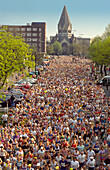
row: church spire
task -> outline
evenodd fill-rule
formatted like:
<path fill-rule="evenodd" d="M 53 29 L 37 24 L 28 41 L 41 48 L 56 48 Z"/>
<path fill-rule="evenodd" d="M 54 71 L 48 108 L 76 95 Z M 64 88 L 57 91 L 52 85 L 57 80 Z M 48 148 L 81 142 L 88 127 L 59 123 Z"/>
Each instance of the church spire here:
<path fill-rule="evenodd" d="M 72 24 L 71 24 L 69 16 L 67 11 L 66 6 L 64 6 L 60 19 L 58 25 L 58 32 L 61 33 L 65 33 L 63 32 L 68 33 L 68 30 L 70 34 L 72 30 Z"/>

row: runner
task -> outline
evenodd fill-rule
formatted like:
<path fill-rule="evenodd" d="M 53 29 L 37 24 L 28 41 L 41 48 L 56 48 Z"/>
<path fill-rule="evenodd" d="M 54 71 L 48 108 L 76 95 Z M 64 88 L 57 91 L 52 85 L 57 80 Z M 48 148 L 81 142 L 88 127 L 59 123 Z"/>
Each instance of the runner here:
<path fill-rule="evenodd" d="M 107 102 L 104 91 L 101 87 L 96 85 L 94 77 L 93 76 L 91 81 L 90 68 L 90 60 L 87 59 L 75 58 L 77 62 L 71 62 L 71 57 L 63 56 L 56 61 L 53 59 L 49 66 L 47 66 L 44 73 L 40 72 L 40 75 L 37 80 L 37 84 L 27 91 L 22 101 L 17 105 L 9 110 L 8 114 L 3 114 L 2 119 L 4 124 L 0 126 L 0 157 L 1 155 L 0 165 L 3 169 L 7 164 L 8 159 L 10 163 L 10 167 L 21 169 L 49 169 L 55 169 L 84 168 L 95 169 L 97 164 L 99 168 L 102 160 L 105 162 L 104 168 L 109 165 L 107 156 L 110 151 L 110 129 L 107 123 L 109 122 L 109 117 L 107 117 L 110 108 Z M 100 154 L 100 162 L 99 160 L 99 156 Z"/>

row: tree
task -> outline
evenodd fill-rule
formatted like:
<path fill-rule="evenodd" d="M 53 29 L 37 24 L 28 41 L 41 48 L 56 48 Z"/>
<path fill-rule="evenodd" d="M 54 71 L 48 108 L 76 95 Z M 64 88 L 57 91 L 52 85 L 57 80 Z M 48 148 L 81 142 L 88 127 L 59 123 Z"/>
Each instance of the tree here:
<path fill-rule="evenodd" d="M 47 50 L 46 50 L 49 55 L 53 54 L 54 52 L 53 45 L 47 45 Z"/>
<path fill-rule="evenodd" d="M 77 56 L 77 54 L 78 56 L 81 51 L 81 46 L 79 44 L 75 43 L 73 45 L 73 55 Z"/>
<path fill-rule="evenodd" d="M 6 82 L 8 77 L 14 73 L 20 70 L 24 67 L 24 64 L 27 67 L 31 67 L 33 66 L 32 57 L 32 51 L 27 44 L 22 41 L 24 41 L 21 36 L 19 36 L 13 37 L 11 33 L 6 31 L 5 29 L 1 29 L 0 32 L 0 90 L 3 87 Z"/>
<path fill-rule="evenodd" d="M 56 41 L 51 45 L 53 46 L 54 54 L 58 55 L 61 54 L 62 54 L 62 48 L 61 44 L 57 41 Z"/>
<path fill-rule="evenodd" d="M 42 52 L 38 52 L 37 50 L 39 50 L 34 46 L 30 46 L 30 49 L 32 49 L 32 54 L 34 55 L 34 59 L 36 59 L 37 60 L 33 62 L 36 62 L 36 65 L 41 65 L 43 61 L 43 56 Z M 35 57 L 36 57 L 37 58 L 35 58 Z"/>
<path fill-rule="evenodd" d="M 97 63 L 99 65 L 104 65 L 102 64 L 107 65 L 110 63 L 110 36 L 108 37 L 107 38 L 103 40 L 99 37 L 96 37 L 91 44 L 89 48 L 89 54 L 91 57 L 93 62 Z"/>
<path fill-rule="evenodd" d="M 81 47 L 82 53 L 83 57 L 84 56 L 88 54 L 88 49 L 89 47 L 88 42 L 87 44 L 84 40 L 82 43 L 82 49 Z"/>
<path fill-rule="evenodd" d="M 110 23 L 105 29 L 105 31 L 102 36 L 102 39 L 106 39 L 109 35 L 110 37 Z"/>

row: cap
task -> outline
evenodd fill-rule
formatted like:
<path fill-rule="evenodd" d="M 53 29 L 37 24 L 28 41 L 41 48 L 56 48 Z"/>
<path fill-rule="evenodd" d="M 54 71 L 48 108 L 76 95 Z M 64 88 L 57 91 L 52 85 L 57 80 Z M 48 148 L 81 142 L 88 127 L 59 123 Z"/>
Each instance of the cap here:
<path fill-rule="evenodd" d="M 29 164 L 28 167 L 31 167 L 31 164 Z"/>
<path fill-rule="evenodd" d="M 40 163 L 37 163 L 37 166 L 40 166 Z"/>
<path fill-rule="evenodd" d="M 104 141 L 104 144 L 106 144 L 106 141 Z"/>
<path fill-rule="evenodd" d="M 43 149 L 43 147 L 40 148 Z"/>
<path fill-rule="evenodd" d="M 90 159 L 94 159 L 95 158 L 91 156 Z"/>

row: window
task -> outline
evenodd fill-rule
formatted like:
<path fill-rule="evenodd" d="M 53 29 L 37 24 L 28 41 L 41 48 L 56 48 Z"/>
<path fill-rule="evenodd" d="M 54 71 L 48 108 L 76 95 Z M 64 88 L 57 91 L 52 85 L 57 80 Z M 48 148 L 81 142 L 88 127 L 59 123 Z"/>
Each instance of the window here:
<path fill-rule="evenodd" d="M 20 28 L 15 28 L 15 31 L 20 31 Z"/>
<path fill-rule="evenodd" d="M 31 38 L 27 38 L 27 41 L 31 41 Z"/>
<path fill-rule="evenodd" d="M 41 38 L 39 38 L 39 42 L 41 42 Z"/>
<path fill-rule="evenodd" d="M 36 36 L 37 36 L 37 33 L 34 33 L 31 35 Z"/>
<path fill-rule="evenodd" d="M 13 31 L 14 29 L 15 28 L 11 27 L 10 26 L 9 31 Z"/>
<path fill-rule="evenodd" d="M 41 33 L 39 33 L 39 37 L 41 37 Z"/>
<path fill-rule="evenodd" d="M 19 36 L 22 34 L 18 33 L 15 35 Z"/>
<path fill-rule="evenodd" d="M 27 33 L 27 36 L 31 36 L 31 33 Z"/>
<path fill-rule="evenodd" d="M 41 28 L 39 28 L 39 31 L 41 31 Z"/>
<path fill-rule="evenodd" d="M 30 45 L 32 44 L 27 42 L 28 45 Z"/>
<path fill-rule="evenodd" d="M 25 28 L 21 28 L 21 31 L 25 31 Z"/>
<path fill-rule="evenodd" d="M 32 41 L 37 41 L 37 38 L 33 38 Z"/>
<path fill-rule="evenodd" d="M 104 84 L 107 84 L 107 78 L 104 78 L 103 81 Z"/>
<path fill-rule="evenodd" d="M 37 45 L 38 44 L 34 43 L 31 45 L 37 47 Z"/>
<path fill-rule="evenodd" d="M 33 28 L 33 31 L 37 31 L 37 28 Z"/>
<path fill-rule="evenodd" d="M 22 36 L 25 36 L 25 33 L 22 33 Z"/>
<path fill-rule="evenodd" d="M 31 31 L 31 28 L 27 28 L 27 31 Z"/>
<path fill-rule="evenodd" d="M 19 32 L 20 30 L 20 28 L 16 28 L 18 29 Z"/>

